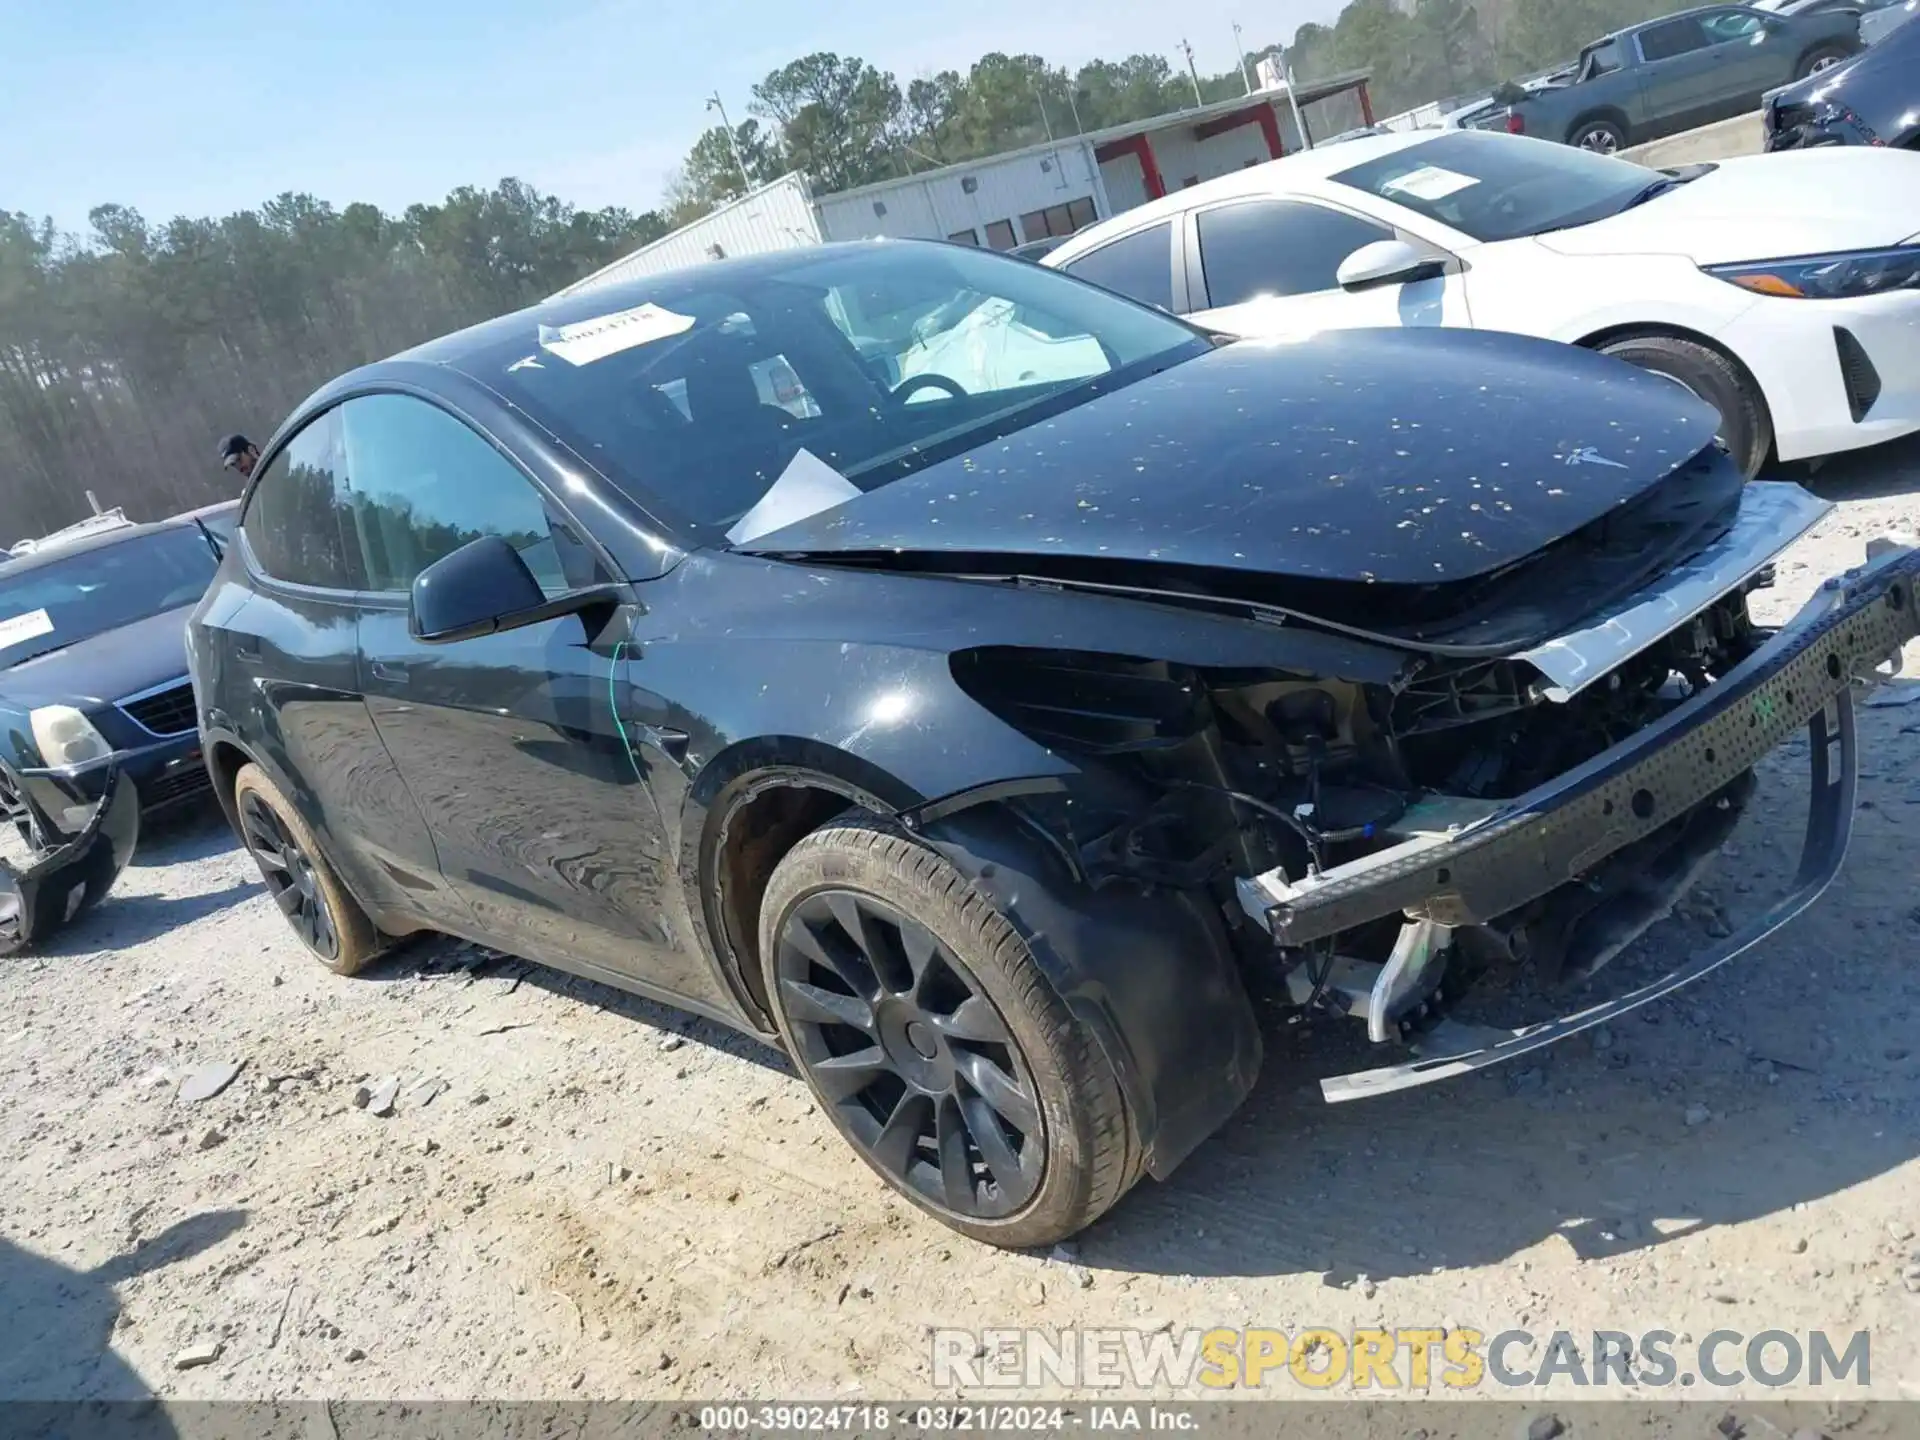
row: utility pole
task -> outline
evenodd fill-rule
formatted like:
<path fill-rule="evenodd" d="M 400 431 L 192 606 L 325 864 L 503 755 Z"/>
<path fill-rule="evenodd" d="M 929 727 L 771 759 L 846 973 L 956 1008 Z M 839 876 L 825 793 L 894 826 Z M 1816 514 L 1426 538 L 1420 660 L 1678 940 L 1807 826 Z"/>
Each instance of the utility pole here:
<path fill-rule="evenodd" d="M 1246 94 L 1251 97 L 1253 91 L 1242 35 L 1242 28 L 1238 22 L 1234 22 L 1232 27 L 1235 38 L 1237 54 Z"/>
<path fill-rule="evenodd" d="M 1055 138 L 1047 112 L 1037 78 L 1030 75 L 1030 84 L 1043 124 L 1043 128 L 1047 139 L 1050 144 L 1054 142 Z"/>
<path fill-rule="evenodd" d="M 1197 108 L 1204 108 L 1204 103 L 1196 69 L 1191 45 L 1183 38 L 1180 44 L 1186 59 L 1193 88 Z"/>
<path fill-rule="evenodd" d="M 1295 81 L 1286 47 L 1282 45 L 1278 49 L 1278 56 L 1292 114 L 1302 148 L 1311 149 L 1313 144 L 1310 134 L 1305 124 L 1295 89 Z"/>
<path fill-rule="evenodd" d="M 718 112 L 743 186 L 743 194 L 752 190 L 753 186 L 741 155 L 736 134 L 729 120 L 719 93 L 717 91 L 706 100 L 706 109 Z"/>

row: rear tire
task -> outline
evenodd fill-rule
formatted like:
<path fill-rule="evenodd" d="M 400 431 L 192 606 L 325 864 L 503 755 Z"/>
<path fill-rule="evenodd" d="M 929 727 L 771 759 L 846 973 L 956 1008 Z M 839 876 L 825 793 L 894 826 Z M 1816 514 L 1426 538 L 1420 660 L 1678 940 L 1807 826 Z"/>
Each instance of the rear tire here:
<path fill-rule="evenodd" d="M 305 822 L 263 770 L 251 762 L 240 767 L 234 782 L 234 799 L 241 837 L 256 862 L 269 891 L 302 944 L 328 969 L 344 977 L 358 973 L 381 953 L 383 941 L 373 922 L 345 890 Z"/>
<path fill-rule="evenodd" d="M 867 1164 L 914 1204 L 969 1237 L 1010 1249 L 1047 1245 L 1076 1233 L 1111 1208 L 1137 1180 L 1143 1162 L 1117 1075 L 1092 1035 L 1071 1016 L 1008 919 L 943 857 L 879 817 L 852 811 L 805 836 L 773 871 L 763 901 L 759 931 L 766 987 L 783 1041 L 829 1117 Z"/>
<path fill-rule="evenodd" d="M 1822 46 L 1810 51 L 1802 58 L 1796 73 L 1796 79 L 1804 79 L 1811 75 L 1832 67 L 1848 58 L 1851 52 L 1839 46 Z"/>
<path fill-rule="evenodd" d="M 1612 155 L 1627 145 L 1626 131 L 1618 122 L 1602 117 L 1593 117 L 1578 122 L 1569 133 L 1567 143 L 1575 147 Z"/>
<path fill-rule="evenodd" d="M 1599 347 L 1603 353 L 1613 355 L 1679 385 L 1720 412 L 1719 438 L 1749 480 L 1758 473 L 1772 445 L 1773 434 L 1766 407 L 1755 386 L 1732 361 L 1717 351 L 1695 342 L 1658 335 L 1622 338 Z"/>

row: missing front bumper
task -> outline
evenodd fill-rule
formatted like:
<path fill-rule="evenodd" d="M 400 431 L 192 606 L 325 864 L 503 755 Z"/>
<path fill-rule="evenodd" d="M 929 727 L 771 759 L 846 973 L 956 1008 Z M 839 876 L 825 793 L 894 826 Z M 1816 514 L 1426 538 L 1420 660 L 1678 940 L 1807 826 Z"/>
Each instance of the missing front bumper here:
<path fill-rule="evenodd" d="M 1471 1031 L 1444 1023 L 1426 1034 L 1414 1062 L 1323 1080 L 1324 1097 L 1335 1102 L 1430 1083 L 1528 1053 L 1670 992 L 1732 959 L 1806 909 L 1833 881 L 1850 838 L 1857 762 L 1851 694 L 1878 683 L 1878 667 L 1919 632 L 1920 549 L 1889 547 L 1868 564 L 1827 584 L 1775 637 L 1712 687 L 1688 699 L 1663 719 L 1544 787 L 1452 826 L 1438 825 L 1379 852 L 1293 883 L 1277 870 L 1240 881 L 1241 905 L 1283 945 L 1300 946 L 1394 913 L 1451 926 L 1484 924 L 1587 874 L 1597 864 L 1718 792 L 1803 725 L 1812 734 L 1812 794 L 1800 868 L 1790 891 L 1748 926 L 1649 986 L 1557 1021 L 1516 1031 Z"/>
<path fill-rule="evenodd" d="M 0 956 L 12 955 L 44 939 L 103 897 L 129 862 L 139 835 L 139 805 L 132 785 L 110 766 L 103 776 L 103 795 L 76 833 L 66 832 L 21 789 L 18 775 L 0 763 L 0 789 L 12 797 L 9 813 L 0 823 L 23 824 L 32 853 L 19 868 L 0 858 Z"/>

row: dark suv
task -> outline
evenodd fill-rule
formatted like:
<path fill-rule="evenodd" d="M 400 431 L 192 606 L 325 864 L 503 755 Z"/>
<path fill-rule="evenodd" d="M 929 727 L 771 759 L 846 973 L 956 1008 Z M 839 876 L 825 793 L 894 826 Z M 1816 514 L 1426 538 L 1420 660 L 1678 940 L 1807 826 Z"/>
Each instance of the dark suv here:
<path fill-rule="evenodd" d="M 782 1045 L 841 1134 L 903 1196 L 970 1235 L 1011 1247 L 1052 1243 L 1105 1212 L 1141 1174 L 1168 1175 L 1249 1093 L 1264 1045 L 1246 976 L 1299 1012 L 1359 1028 L 1396 1063 L 1327 1081 L 1341 1100 L 1430 1082 L 1524 1054 L 1705 975 L 1810 904 L 1840 865 L 1853 807 L 1851 696 L 1920 625 L 1910 601 L 1920 555 L 1903 547 L 1827 585 L 1782 635 L 1752 625 L 1746 595 L 1823 506 L 1791 484 L 1750 485 L 1715 440 L 1718 414 L 1670 382 L 1593 352 L 1518 336 L 1437 328 L 1335 332 L 1293 346 L 1230 342 L 1059 272 L 960 245 L 891 242 L 732 259 L 574 294 L 344 375 L 305 401 L 262 451 L 231 552 L 191 622 L 189 652 L 209 764 L 224 806 L 301 941 L 335 972 L 357 972 L 395 935 L 439 929 L 688 1008 Z M 1808 727 L 1810 837 L 1795 893 L 1659 982 L 1518 1032 L 1447 1025 L 1442 1011 L 1497 956 L 1546 980 L 1584 980 L 1674 907 L 1752 794 L 1754 761 Z"/>

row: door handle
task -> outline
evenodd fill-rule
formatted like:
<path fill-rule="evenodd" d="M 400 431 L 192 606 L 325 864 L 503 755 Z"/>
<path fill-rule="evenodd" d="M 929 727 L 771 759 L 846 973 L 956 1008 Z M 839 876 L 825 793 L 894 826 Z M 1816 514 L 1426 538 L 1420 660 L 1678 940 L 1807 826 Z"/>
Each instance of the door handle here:
<path fill-rule="evenodd" d="M 391 683 L 407 684 L 411 674 L 405 666 L 391 664 L 378 660 L 370 662 L 370 669 L 374 678 Z"/>
<path fill-rule="evenodd" d="M 236 637 L 233 644 L 233 653 L 236 659 L 247 661 L 256 661 L 262 658 L 258 639 L 254 637 Z"/>

